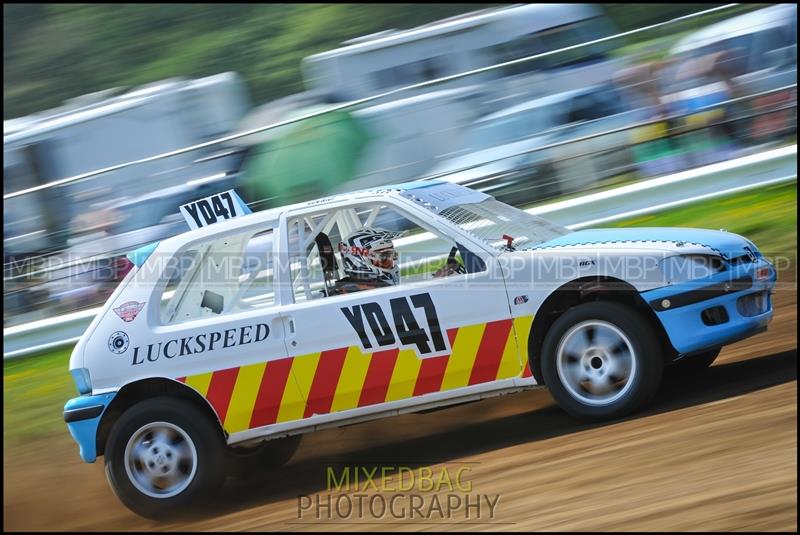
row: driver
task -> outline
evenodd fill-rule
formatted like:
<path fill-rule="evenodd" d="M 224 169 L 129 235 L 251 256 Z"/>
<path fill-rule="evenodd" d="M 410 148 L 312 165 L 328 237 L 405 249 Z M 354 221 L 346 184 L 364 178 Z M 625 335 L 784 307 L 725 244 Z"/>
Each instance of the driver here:
<path fill-rule="evenodd" d="M 433 278 L 447 277 L 456 274 L 466 274 L 467 272 L 465 268 L 455 257 L 458 252 L 458 247 L 452 247 L 448 257 L 444 265 L 433 274 Z"/>
<path fill-rule="evenodd" d="M 401 236 L 402 232 L 394 232 L 382 229 L 369 227 L 364 227 L 348 235 L 338 246 L 346 277 L 336 281 L 334 290 L 336 294 L 350 293 L 363 290 L 397 285 L 399 281 L 399 267 L 397 261 L 397 253 L 391 239 Z"/>

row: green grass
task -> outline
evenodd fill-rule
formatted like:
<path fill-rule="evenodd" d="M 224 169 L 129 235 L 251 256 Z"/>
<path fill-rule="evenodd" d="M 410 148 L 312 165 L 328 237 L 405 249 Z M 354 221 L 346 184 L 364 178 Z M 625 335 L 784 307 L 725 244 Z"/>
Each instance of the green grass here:
<path fill-rule="evenodd" d="M 796 183 L 765 188 L 624 220 L 608 225 L 614 227 L 649 226 L 675 226 L 717 229 L 722 228 L 745 236 L 754 241 L 766 255 L 785 255 L 796 259 L 797 243 L 797 190 Z M 62 419 L 62 409 L 66 400 L 78 395 L 68 371 L 68 363 L 71 347 L 53 352 L 4 362 L 4 439 L 11 445 L 66 436 L 67 431 Z"/>
<path fill-rule="evenodd" d="M 6 361 L 3 366 L 4 400 L 3 414 L 4 418 L 4 440 L 13 444 L 47 438 L 68 432 L 61 416 L 65 402 L 78 394 L 68 370 L 69 357 L 72 350 L 71 347 L 47 353 Z"/>
<path fill-rule="evenodd" d="M 783 255 L 796 258 L 797 248 L 797 183 L 791 183 L 763 188 L 697 203 L 624 220 L 606 225 L 612 227 L 671 226 L 722 229 L 745 236 L 756 244 L 765 255 Z"/>

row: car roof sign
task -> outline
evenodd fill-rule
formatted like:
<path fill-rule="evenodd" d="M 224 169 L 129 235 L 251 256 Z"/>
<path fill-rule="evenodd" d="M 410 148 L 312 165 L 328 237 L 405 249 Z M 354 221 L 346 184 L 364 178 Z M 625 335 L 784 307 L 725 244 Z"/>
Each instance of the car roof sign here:
<path fill-rule="evenodd" d="M 180 211 L 191 229 L 196 229 L 208 226 L 218 222 L 253 213 L 233 189 L 227 191 L 215 194 L 180 206 Z"/>

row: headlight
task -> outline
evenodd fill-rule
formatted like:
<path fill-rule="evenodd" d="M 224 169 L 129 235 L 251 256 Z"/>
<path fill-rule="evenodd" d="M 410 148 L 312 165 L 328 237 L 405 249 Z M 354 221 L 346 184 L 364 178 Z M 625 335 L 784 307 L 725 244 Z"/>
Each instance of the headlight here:
<path fill-rule="evenodd" d="M 91 381 L 89 371 L 87 368 L 78 368 L 70 370 L 70 371 L 76 384 L 77 389 L 80 395 L 91 393 L 92 389 L 91 385 Z"/>
<path fill-rule="evenodd" d="M 666 258 L 660 263 L 661 270 L 668 282 L 673 283 L 679 283 L 708 277 L 725 269 L 723 261 L 721 257 L 713 255 L 679 255 Z"/>

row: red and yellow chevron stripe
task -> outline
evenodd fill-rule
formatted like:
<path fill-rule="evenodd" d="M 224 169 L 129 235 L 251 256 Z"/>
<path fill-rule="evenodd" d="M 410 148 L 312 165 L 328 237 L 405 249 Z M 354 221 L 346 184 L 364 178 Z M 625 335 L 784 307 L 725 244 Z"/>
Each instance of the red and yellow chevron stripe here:
<path fill-rule="evenodd" d="M 452 348 L 449 355 L 421 359 L 411 349 L 394 349 L 365 353 L 357 345 L 200 374 L 176 379 L 193 388 L 206 398 L 215 410 L 226 431 L 233 433 L 272 424 L 302 419 L 317 414 L 325 414 L 518 376 L 530 377 L 530 369 L 527 363 L 527 345 L 532 316 L 448 329 L 447 334 Z"/>

